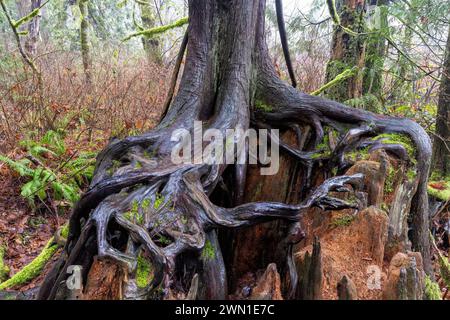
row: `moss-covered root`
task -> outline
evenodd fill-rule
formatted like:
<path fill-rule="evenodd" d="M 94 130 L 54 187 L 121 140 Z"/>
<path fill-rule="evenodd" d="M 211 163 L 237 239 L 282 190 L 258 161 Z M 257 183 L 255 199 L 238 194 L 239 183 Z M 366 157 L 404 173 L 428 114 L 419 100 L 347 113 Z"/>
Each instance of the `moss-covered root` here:
<path fill-rule="evenodd" d="M 58 249 L 59 245 L 54 243 L 54 238 L 52 237 L 48 242 L 40 254 L 30 263 L 18 272 L 12 277 L 4 282 L 0 284 L 0 290 L 8 289 L 15 286 L 24 284 L 30 281 L 39 275 L 47 263 Z"/>
<path fill-rule="evenodd" d="M 4 254 L 5 250 L 3 246 L 2 248 L 0 245 L 0 283 L 7 279 L 9 274 L 9 268 L 4 262 Z"/>
<path fill-rule="evenodd" d="M 29 282 L 38 276 L 42 271 L 46 264 L 52 257 L 56 252 L 60 246 L 60 244 L 56 243 L 55 239 L 56 238 L 52 237 L 38 256 L 32 261 L 18 272 L 12 277 L 4 282 L 0 283 L 0 290 L 11 288 L 15 286 L 21 285 Z M 67 238 L 68 228 L 67 223 L 60 231 L 59 233 L 62 237 Z M 1 269 L 1 261 L 0 263 L 0 271 Z"/>

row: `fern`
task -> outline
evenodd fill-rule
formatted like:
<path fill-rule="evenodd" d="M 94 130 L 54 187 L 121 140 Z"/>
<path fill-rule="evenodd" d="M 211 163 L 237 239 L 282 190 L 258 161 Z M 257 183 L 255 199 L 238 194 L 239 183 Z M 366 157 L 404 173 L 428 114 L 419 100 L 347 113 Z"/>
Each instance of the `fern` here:
<path fill-rule="evenodd" d="M 0 161 L 4 162 L 5 163 L 12 169 L 17 172 L 20 176 L 32 176 L 35 172 L 27 166 L 31 163 L 31 161 L 25 158 L 17 161 L 12 160 L 5 156 L 1 155 L 0 156 Z"/>
<path fill-rule="evenodd" d="M 19 144 L 26 149 L 29 154 L 43 161 L 35 168 L 33 168 L 34 164 L 29 159 L 25 158 L 16 161 L 0 154 L 0 161 L 5 163 L 13 170 L 17 172 L 20 176 L 27 177 L 28 181 L 21 187 L 21 196 L 28 200 L 31 207 L 35 209 L 35 200 L 45 201 L 50 194 L 52 199 L 59 200 L 63 200 L 67 203 L 74 204 L 79 198 L 81 191 L 81 187 L 91 180 L 94 171 L 95 159 L 95 152 L 86 152 L 82 153 L 62 166 L 58 166 L 58 172 L 54 172 L 52 168 L 56 165 L 47 159 L 41 156 L 46 153 L 56 156 L 60 156 L 64 154 L 66 149 L 62 133 L 55 131 L 48 131 L 38 142 L 31 139 L 22 140 Z"/>

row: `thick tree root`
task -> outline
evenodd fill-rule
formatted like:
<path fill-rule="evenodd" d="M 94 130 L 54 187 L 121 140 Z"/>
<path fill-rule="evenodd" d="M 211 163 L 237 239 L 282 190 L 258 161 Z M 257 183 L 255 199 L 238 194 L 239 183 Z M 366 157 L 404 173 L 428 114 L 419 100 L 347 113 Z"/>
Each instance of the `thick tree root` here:
<path fill-rule="evenodd" d="M 304 94 L 283 82 L 277 77 L 269 56 L 264 37 L 264 22 L 265 0 L 234 0 L 232 5 L 206 0 L 199 2 L 190 0 L 190 20 L 186 62 L 178 93 L 164 118 L 155 130 L 140 136 L 112 141 L 98 157 L 94 177 L 90 187 L 77 204 L 71 216 L 69 235 L 64 254 L 42 286 L 39 299 L 52 299 L 61 296 L 68 266 L 76 264 L 83 266 L 85 280 L 94 255 L 111 260 L 122 266 L 127 278 L 124 290 L 128 299 L 158 298 L 167 297 L 172 290 L 203 298 L 226 298 L 226 274 L 222 255 L 215 230 L 253 225 L 282 218 L 292 223 L 285 240 L 287 251 L 286 256 L 291 285 L 287 294 L 292 298 L 296 291 L 297 279 L 292 259 L 292 245 L 300 240 L 303 234 L 298 221 L 310 207 L 332 210 L 360 207 L 357 202 L 349 202 L 335 197 L 335 192 L 353 192 L 358 190 L 363 179 L 361 175 L 339 176 L 348 165 L 345 154 L 359 148 L 382 148 L 403 158 L 406 152 L 403 147 L 377 141 L 376 137 L 382 133 L 389 132 L 407 135 L 415 144 L 415 168 L 420 180 L 412 207 L 413 247 L 422 253 L 427 271 L 431 271 L 428 232 L 428 207 L 426 187 L 431 147 L 429 138 L 420 126 L 412 121 L 377 115 L 321 98 Z M 306 170 L 305 197 L 292 204 L 276 202 L 260 202 L 242 203 L 247 165 L 235 165 L 233 182 L 225 188 L 233 192 L 230 207 L 217 205 L 209 198 L 217 186 L 225 184 L 222 180 L 227 164 L 173 164 L 170 155 L 176 143 L 168 139 L 176 129 L 185 128 L 195 135 L 193 123 L 204 119 L 204 129 L 213 128 L 219 130 L 225 138 L 227 129 L 248 129 L 252 123 L 260 127 L 295 129 L 299 138 L 299 146 L 293 147 L 281 141 L 281 148 Z M 337 169 L 333 176 L 313 189 L 313 170 L 318 163 L 326 163 L 330 171 Z M 269 110 L 252 109 L 252 96 L 269 106 Z M 309 127 L 307 136 L 302 139 L 300 127 Z M 320 146 L 326 138 L 329 146 Z M 191 278 L 198 273 L 198 283 Z M 209 283 L 206 278 L 218 280 Z"/>

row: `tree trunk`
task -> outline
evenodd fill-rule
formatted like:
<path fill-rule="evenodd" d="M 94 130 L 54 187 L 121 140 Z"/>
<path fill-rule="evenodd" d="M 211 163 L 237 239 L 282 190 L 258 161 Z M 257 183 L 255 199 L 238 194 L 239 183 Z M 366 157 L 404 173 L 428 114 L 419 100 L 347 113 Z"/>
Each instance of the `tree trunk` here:
<path fill-rule="evenodd" d="M 388 24 L 388 17 L 387 6 L 390 0 L 376 0 L 375 3 L 374 10 L 379 10 L 379 17 L 378 15 L 374 17 L 375 21 L 373 21 L 375 34 L 369 35 L 367 41 L 365 59 L 365 69 L 363 77 L 363 83 L 362 94 L 364 95 L 371 94 L 378 95 L 382 93 L 383 75 L 383 67 L 386 54 L 386 44 L 385 33 L 388 32 L 389 25 Z"/>
<path fill-rule="evenodd" d="M 327 66 L 326 75 L 326 82 L 333 80 L 340 74 L 346 70 L 358 67 L 355 75 L 326 90 L 325 93 L 330 98 L 342 102 L 362 96 L 362 72 L 365 61 L 365 36 L 358 34 L 365 32 L 365 1 L 361 0 L 337 0 L 336 4 L 341 24 L 334 27 L 332 42 L 331 56 Z M 353 34 L 346 30 L 350 30 L 357 34 Z"/>
<path fill-rule="evenodd" d="M 160 45 L 158 39 L 142 37 L 142 41 L 143 47 L 150 62 L 154 62 L 161 63 L 162 59 Z M 149 29 L 156 26 L 156 18 L 153 9 L 150 4 L 150 0 L 145 3 L 139 2 L 139 6 L 141 15 L 142 24 L 145 29 Z"/>
<path fill-rule="evenodd" d="M 39 299 L 65 298 L 65 282 L 70 275 L 66 272 L 69 265 L 82 265 L 83 283 L 93 283 L 88 278 L 94 259 L 112 261 L 123 269 L 123 299 L 141 299 L 195 296 L 207 299 L 228 297 L 228 272 L 234 263 L 222 251 L 234 241 L 230 237 L 222 239 L 216 233 L 277 220 L 285 220 L 283 246 L 276 246 L 273 255 L 284 256 L 284 272 L 290 279 L 283 291 L 284 296 L 293 297 L 299 280 L 292 259 L 292 245 L 299 241 L 303 234 L 299 224 L 300 217 L 312 207 L 336 210 L 355 207 L 355 203 L 350 203 L 332 196 L 329 192 L 349 192 L 361 183 L 362 175 L 340 175 L 348 167 L 342 154 L 365 144 L 375 143 L 373 138 L 385 131 L 409 136 L 416 146 L 417 170 L 420 181 L 411 210 L 414 245 L 423 253 L 425 261 L 430 261 L 428 238 L 428 201 L 426 188 L 431 150 L 429 138 L 421 127 L 410 120 L 380 116 L 298 91 L 278 78 L 265 41 L 265 0 L 198 1 L 190 0 L 189 5 L 189 23 L 186 61 L 178 92 L 165 116 L 155 129 L 142 135 L 112 141 L 97 157 L 96 169 L 90 187 L 73 209 L 65 251 L 40 288 Z M 248 165 L 201 162 L 174 163 L 170 155 L 179 143 L 169 138 L 182 127 L 193 135 L 199 135 L 193 121 L 203 121 L 203 129 L 215 128 L 225 137 L 229 128 L 270 127 L 297 132 L 300 141 L 295 148 L 282 141 L 279 147 L 306 173 L 302 179 L 302 190 L 291 204 L 267 201 L 268 195 L 250 203 L 245 191 Z M 325 156 L 319 146 L 327 129 L 336 128 L 336 146 Z M 313 173 L 325 170 L 322 163 L 326 163 L 332 177 L 313 187 L 317 177 Z M 201 146 L 237 145 L 235 140 L 221 138 Z M 266 251 L 269 243 L 255 243 L 254 251 Z M 383 144 L 383 148 L 393 149 L 393 145 Z M 188 157 L 192 152 L 182 153 Z M 235 159 L 241 156 L 235 152 Z"/>
<path fill-rule="evenodd" d="M 29 56 L 33 57 L 36 55 L 37 45 L 40 35 L 40 25 L 41 13 L 40 13 L 32 19 L 28 24 L 28 34 L 27 38 L 25 42 L 25 49 Z M 42 2 L 42 0 L 31 0 L 31 11 L 40 7 Z"/>
<path fill-rule="evenodd" d="M 89 36 L 88 5 L 88 0 L 79 0 L 78 3 L 81 15 L 80 32 L 80 42 L 81 50 L 83 65 L 85 76 L 86 83 L 89 87 L 92 83 L 92 60 L 90 44 Z"/>
<path fill-rule="evenodd" d="M 433 161 L 432 168 L 443 177 L 446 177 L 450 175 L 450 28 L 447 41 L 446 50 L 443 66 L 438 104 L 438 109 L 436 121 L 436 129 L 433 146 Z"/>

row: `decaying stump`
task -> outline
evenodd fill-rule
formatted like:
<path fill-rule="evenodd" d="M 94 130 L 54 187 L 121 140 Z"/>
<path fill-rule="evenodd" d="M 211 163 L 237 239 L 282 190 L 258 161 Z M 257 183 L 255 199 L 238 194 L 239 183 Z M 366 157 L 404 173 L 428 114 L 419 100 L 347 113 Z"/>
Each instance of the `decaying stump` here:
<path fill-rule="evenodd" d="M 338 299 L 341 300 L 356 300 L 358 299 L 357 290 L 355 285 L 353 281 L 346 275 L 344 275 L 339 283 L 338 282 L 337 289 Z"/>
<path fill-rule="evenodd" d="M 269 264 L 266 270 L 263 275 L 259 278 L 256 285 L 253 289 L 250 298 L 252 300 L 283 300 L 281 293 L 281 287 L 280 276 L 274 263 Z"/>
<path fill-rule="evenodd" d="M 307 250 L 304 255 L 304 256 L 297 260 L 298 285 L 297 290 L 296 298 L 303 300 L 320 300 L 322 297 L 322 289 L 323 273 L 321 249 L 320 241 L 316 237 L 312 247 L 312 251 L 311 255 Z"/>
<path fill-rule="evenodd" d="M 161 122 L 154 130 L 120 140 L 114 139 L 98 156 L 93 179 L 89 188 L 74 207 L 69 224 L 69 233 L 64 252 L 44 282 L 39 293 L 39 299 L 69 298 L 62 288 L 68 277 L 67 270 L 72 265 L 83 266 L 83 283 L 88 283 L 94 259 L 110 261 L 124 270 L 124 282 L 118 277 L 124 297 L 132 299 L 166 298 L 170 292 L 189 293 L 193 276 L 198 275 L 199 296 L 207 299 L 227 296 L 227 256 L 221 249 L 231 241 L 216 234 L 223 231 L 279 220 L 285 221 L 281 229 L 285 235 L 273 255 L 284 258 L 285 266 L 279 265 L 281 279 L 290 278 L 284 290 L 290 298 L 296 290 L 297 276 L 293 262 L 293 246 L 304 235 L 299 223 L 302 216 L 313 208 L 319 208 L 318 212 L 360 208 L 360 202 L 341 199 L 336 194 L 357 194 L 363 178 L 363 174 L 345 175 L 346 170 L 354 163 L 346 156 L 354 151 L 382 149 L 399 159 L 409 162 L 417 177 L 417 189 L 410 195 L 413 199 L 410 211 L 412 248 L 422 253 L 426 272 L 431 273 L 427 184 L 431 151 L 430 139 L 423 129 L 411 120 L 384 116 L 348 107 L 336 102 L 303 93 L 282 81 L 277 75 L 265 40 L 265 0 L 197 1 L 190 0 L 187 55 L 178 93 Z M 179 142 L 169 138 L 182 127 L 194 135 L 194 121 L 203 121 L 203 129 L 216 129 L 225 137 L 228 129 L 271 128 L 297 132 L 299 142 L 295 146 L 280 140 L 280 149 L 293 160 L 302 172 L 300 193 L 288 200 L 267 201 L 268 196 L 249 202 L 245 196 L 247 165 L 231 165 L 213 162 L 174 163 L 170 157 Z M 206 141 L 202 147 L 230 144 L 236 146 L 238 141 Z M 397 143 L 386 137 L 385 133 L 400 136 L 411 143 Z M 302 296 L 317 298 L 320 290 L 312 288 Z M 307 282 L 316 286 L 318 275 L 314 271 Z M 265 242 L 253 250 L 267 250 Z M 311 270 L 320 270 L 315 266 Z"/>
<path fill-rule="evenodd" d="M 414 252 L 409 252 L 406 254 L 402 253 L 398 253 L 393 257 L 389 267 L 388 277 L 383 292 L 383 299 L 390 300 L 423 300 L 424 284 L 424 274 L 422 259 L 420 253 Z"/>

